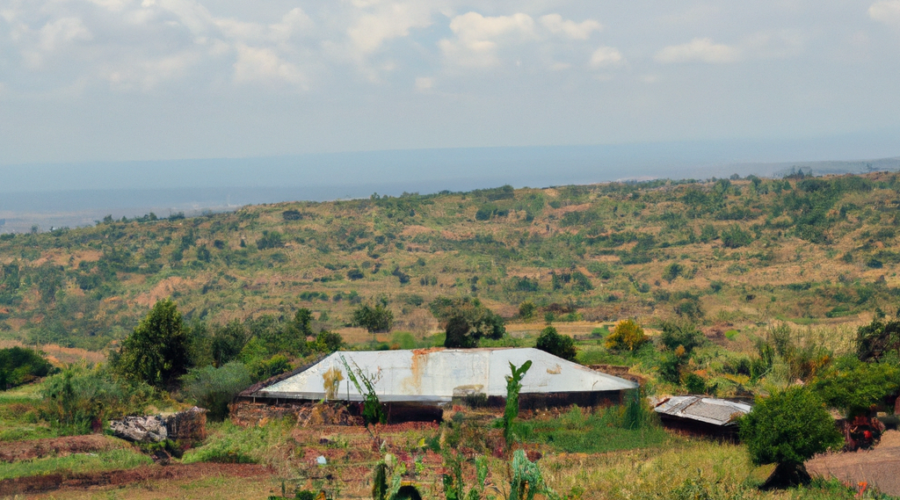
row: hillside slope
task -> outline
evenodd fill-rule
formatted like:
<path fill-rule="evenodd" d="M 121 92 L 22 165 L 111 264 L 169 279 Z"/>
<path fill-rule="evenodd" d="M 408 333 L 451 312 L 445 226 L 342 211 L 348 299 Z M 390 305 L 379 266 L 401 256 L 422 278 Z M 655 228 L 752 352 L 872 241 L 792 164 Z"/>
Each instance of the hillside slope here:
<path fill-rule="evenodd" d="M 189 319 L 216 322 L 262 315 L 286 316 L 305 306 L 319 313 L 320 326 L 338 327 L 347 323 L 356 304 L 384 297 L 396 314 L 395 328 L 423 332 L 437 326 L 426 305 L 439 295 L 474 295 L 506 317 L 515 316 L 522 301 L 534 302 L 539 319 L 548 313 L 558 320 L 607 320 L 630 316 L 646 321 L 682 315 L 707 324 L 754 325 L 776 318 L 850 320 L 879 308 L 892 314 L 897 308 L 899 254 L 896 250 L 900 180 L 898 174 L 876 173 L 818 178 L 621 183 L 514 190 L 509 187 L 463 193 L 417 194 L 346 201 L 248 206 L 236 212 L 192 218 L 105 220 L 94 227 L 0 237 L 0 329 L 5 337 L 99 349 L 128 333 L 156 300 L 172 296 Z"/>

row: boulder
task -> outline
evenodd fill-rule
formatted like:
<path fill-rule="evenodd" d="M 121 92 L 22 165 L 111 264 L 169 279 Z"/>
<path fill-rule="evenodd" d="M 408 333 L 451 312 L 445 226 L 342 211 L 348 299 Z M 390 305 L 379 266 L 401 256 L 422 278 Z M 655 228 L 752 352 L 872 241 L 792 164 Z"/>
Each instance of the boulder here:
<path fill-rule="evenodd" d="M 168 439 L 168 433 L 164 422 L 161 416 L 129 416 L 122 419 L 110 421 L 110 429 L 115 436 L 133 442 L 149 443 L 160 442 Z"/>
<path fill-rule="evenodd" d="M 195 407 L 185 411 L 167 415 L 127 416 L 120 420 L 110 420 L 110 429 L 115 436 L 129 441 L 143 443 L 154 443 L 164 441 L 168 439 L 195 442 L 202 441 L 206 436 L 206 409 Z"/>

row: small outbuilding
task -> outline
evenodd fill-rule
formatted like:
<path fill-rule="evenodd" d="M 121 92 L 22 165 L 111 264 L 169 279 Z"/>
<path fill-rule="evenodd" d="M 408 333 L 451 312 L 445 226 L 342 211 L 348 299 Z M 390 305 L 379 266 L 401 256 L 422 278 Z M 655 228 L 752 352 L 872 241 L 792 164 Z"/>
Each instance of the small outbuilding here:
<path fill-rule="evenodd" d="M 662 399 L 654 407 L 664 426 L 683 433 L 692 435 L 716 437 L 737 441 L 738 437 L 738 429 L 737 420 L 751 411 L 752 406 L 747 404 L 728 400 L 711 398 L 700 396 L 675 396 Z"/>
<path fill-rule="evenodd" d="M 518 367 L 530 360 L 533 364 L 522 380 L 519 403 L 524 410 L 576 404 L 580 406 L 602 406 L 621 402 L 625 391 L 638 389 L 637 383 L 600 372 L 534 348 L 494 348 L 460 349 L 433 348 L 409 350 L 336 352 L 311 365 L 284 376 L 252 387 L 239 395 L 242 400 L 275 404 L 326 401 L 356 403 L 364 400 L 347 373 L 347 366 L 366 375 L 372 382 L 379 399 L 386 406 L 390 420 L 433 420 L 448 404 L 478 401 L 488 406 L 503 406 L 506 395 L 506 378 L 510 373 L 510 363 Z"/>

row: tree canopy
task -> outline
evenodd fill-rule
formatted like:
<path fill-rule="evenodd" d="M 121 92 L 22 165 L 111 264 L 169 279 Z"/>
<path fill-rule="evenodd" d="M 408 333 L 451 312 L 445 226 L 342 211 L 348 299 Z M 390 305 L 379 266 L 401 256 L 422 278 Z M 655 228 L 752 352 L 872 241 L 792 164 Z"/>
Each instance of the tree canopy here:
<path fill-rule="evenodd" d="M 742 441 L 746 444 L 753 463 L 760 465 L 773 463 L 801 467 L 804 462 L 818 453 L 841 446 L 843 440 L 823 402 L 818 396 L 805 387 L 792 387 L 766 398 L 758 398 L 752 411 L 740 420 L 740 434 Z"/>
<path fill-rule="evenodd" d="M 453 299 L 444 297 L 438 297 L 429 306 L 433 314 L 446 330 L 445 348 L 475 348 L 481 338 L 500 339 L 506 332 L 503 319 L 485 306 L 476 298 L 466 297 Z"/>
<path fill-rule="evenodd" d="M 122 348 L 115 363 L 117 371 L 125 377 L 141 381 L 158 388 L 171 388 L 176 384 L 179 377 L 186 373 L 190 363 L 187 332 L 181 314 L 173 301 L 166 299 L 156 303 L 153 308 L 134 330 L 132 334 L 124 340 Z"/>

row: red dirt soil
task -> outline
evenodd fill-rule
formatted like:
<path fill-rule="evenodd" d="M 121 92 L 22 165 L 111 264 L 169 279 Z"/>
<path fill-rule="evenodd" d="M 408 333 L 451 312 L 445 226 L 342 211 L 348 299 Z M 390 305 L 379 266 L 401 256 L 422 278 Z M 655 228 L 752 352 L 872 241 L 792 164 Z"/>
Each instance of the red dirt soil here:
<path fill-rule="evenodd" d="M 864 482 L 883 493 L 894 496 L 900 496 L 900 474 L 896 474 L 900 467 L 900 431 L 888 431 L 883 434 L 880 443 L 870 450 L 822 455 L 807 462 L 806 466 L 809 473 L 827 478 L 833 477 L 854 485 Z"/>
<path fill-rule="evenodd" d="M 148 481 L 195 479 L 212 476 L 221 476 L 247 478 L 273 475 L 273 471 L 266 466 L 251 464 L 231 464 L 198 463 L 186 465 L 156 466 L 146 466 L 130 470 L 108 471 L 95 473 L 73 474 L 52 474 L 8 479 L 0 481 L 0 497 L 47 492 L 64 488 L 84 488 L 96 486 L 116 486 Z"/>
<path fill-rule="evenodd" d="M 48 455 L 63 456 L 75 453 L 85 453 L 103 451 L 126 447 L 129 445 L 123 441 L 101 435 L 84 435 L 79 436 L 8 442 L 0 442 L 0 462 L 10 462 L 40 458 Z"/>

